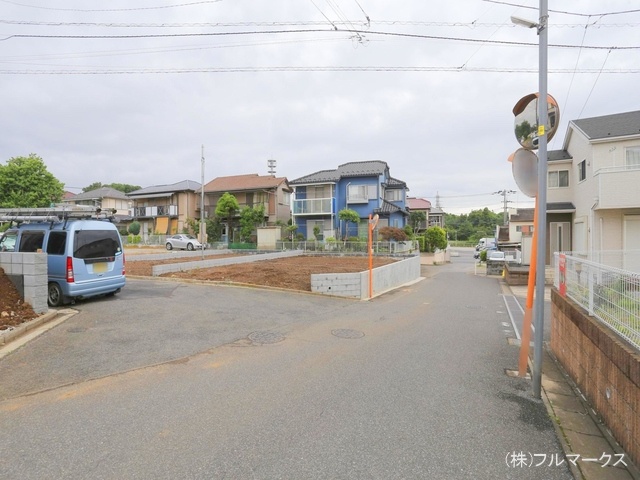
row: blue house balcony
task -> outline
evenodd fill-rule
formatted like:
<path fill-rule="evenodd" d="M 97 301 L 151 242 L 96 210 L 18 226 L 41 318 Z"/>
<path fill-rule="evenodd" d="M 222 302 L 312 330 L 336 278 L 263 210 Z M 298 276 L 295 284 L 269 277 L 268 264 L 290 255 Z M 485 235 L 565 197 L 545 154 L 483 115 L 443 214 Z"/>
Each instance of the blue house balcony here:
<path fill-rule="evenodd" d="M 313 199 L 302 199 L 293 201 L 293 215 L 330 215 L 335 213 L 335 198 L 315 198 Z"/>

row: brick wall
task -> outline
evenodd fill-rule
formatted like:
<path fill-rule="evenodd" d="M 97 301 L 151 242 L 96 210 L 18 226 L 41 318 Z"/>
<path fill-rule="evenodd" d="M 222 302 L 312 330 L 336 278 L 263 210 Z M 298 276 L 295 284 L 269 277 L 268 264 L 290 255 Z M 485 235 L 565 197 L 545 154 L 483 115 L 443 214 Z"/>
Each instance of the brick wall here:
<path fill-rule="evenodd" d="M 622 446 L 635 464 L 640 464 L 640 354 L 594 318 L 588 316 L 584 310 L 568 298 L 561 297 L 557 289 L 552 289 L 551 347 L 553 352 L 617 440 Z"/>

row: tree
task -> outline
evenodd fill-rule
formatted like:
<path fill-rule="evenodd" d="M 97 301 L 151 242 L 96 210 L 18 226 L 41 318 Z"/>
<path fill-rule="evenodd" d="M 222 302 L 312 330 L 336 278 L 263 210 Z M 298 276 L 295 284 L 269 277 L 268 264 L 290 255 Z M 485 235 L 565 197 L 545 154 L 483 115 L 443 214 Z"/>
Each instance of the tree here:
<path fill-rule="evenodd" d="M 240 208 L 236 197 L 228 192 L 225 192 L 218 201 L 216 206 L 215 215 L 227 221 L 228 235 L 231 239 L 231 226 L 232 220 L 235 214 Z"/>
<path fill-rule="evenodd" d="M 28 208 L 47 207 L 54 203 L 60 202 L 64 193 L 64 184 L 55 178 L 47 169 L 42 159 L 33 153 L 26 157 L 16 157 L 9 159 L 5 165 L 0 165 L 0 208 L 7 208 L 24 207 Z"/>
<path fill-rule="evenodd" d="M 411 211 L 409 217 L 409 225 L 412 227 L 414 232 L 418 231 L 422 223 L 426 222 L 427 219 L 426 212 L 422 211 Z"/>
<path fill-rule="evenodd" d="M 129 226 L 128 228 L 128 232 L 133 235 L 138 235 L 140 232 L 141 228 L 141 224 L 137 221 L 133 221 Z"/>
<path fill-rule="evenodd" d="M 245 207 L 240 213 L 240 231 L 241 241 L 245 241 L 249 239 L 255 230 L 257 226 L 261 225 L 264 222 L 265 208 L 263 204 L 259 204 L 252 208 L 250 207 Z"/>
<path fill-rule="evenodd" d="M 141 189 L 141 186 L 126 184 L 119 183 L 103 184 L 100 182 L 95 182 L 84 188 L 81 191 L 86 192 L 98 189 L 104 187 L 108 187 L 122 192 L 126 194 L 133 191 Z"/>
<path fill-rule="evenodd" d="M 435 251 L 435 249 L 445 249 L 448 243 L 445 230 L 438 226 L 434 226 L 427 229 L 425 233 L 426 241 L 427 242 L 429 251 Z"/>
<path fill-rule="evenodd" d="M 351 222 L 357 225 L 360 221 L 360 217 L 357 211 L 350 209 L 346 208 L 339 211 L 338 216 L 339 220 L 346 222 L 346 229 L 345 236 L 348 236 L 348 223 Z"/>
<path fill-rule="evenodd" d="M 394 240 L 395 241 L 405 241 L 409 238 L 404 230 L 396 227 L 390 227 L 386 226 L 379 229 L 379 233 L 382 239 L 386 241 Z"/>

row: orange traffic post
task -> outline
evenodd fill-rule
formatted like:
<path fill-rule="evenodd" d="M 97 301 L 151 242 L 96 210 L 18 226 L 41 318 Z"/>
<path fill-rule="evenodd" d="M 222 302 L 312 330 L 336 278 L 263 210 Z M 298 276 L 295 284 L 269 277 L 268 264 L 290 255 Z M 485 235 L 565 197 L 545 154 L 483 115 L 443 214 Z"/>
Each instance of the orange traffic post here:
<path fill-rule="evenodd" d="M 371 299 L 373 295 L 372 267 L 373 262 L 372 259 L 373 255 L 372 254 L 372 234 L 373 226 L 372 217 L 369 213 L 368 232 L 368 243 L 369 265 L 369 298 Z"/>
<path fill-rule="evenodd" d="M 528 281 L 527 297 L 522 329 L 521 346 L 519 360 L 519 372 L 518 374 L 521 378 L 526 376 L 529 353 L 531 333 L 532 314 L 533 310 L 536 270 L 537 246 L 537 236 L 538 228 L 537 221 L 538 217 L 537 210 L 539 208 L 537 196 L 536 198 L 534 212 L 534 227 L 532 239 L 532 245 L 529 270 Z"/>

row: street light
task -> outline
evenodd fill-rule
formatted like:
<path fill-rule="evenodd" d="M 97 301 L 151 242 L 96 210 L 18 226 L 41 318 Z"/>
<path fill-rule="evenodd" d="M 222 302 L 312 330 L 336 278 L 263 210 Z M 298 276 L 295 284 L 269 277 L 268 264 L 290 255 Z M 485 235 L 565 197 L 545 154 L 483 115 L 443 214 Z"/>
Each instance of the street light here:
<path fill-rule="evenodd" d="M 541 398 L 541 376 L 543 349 L 545 275 L 547 227 L 546 223 L 547 193 L 547 137 L 546 126 L 548 122 L 547 83 L 548 65 L 547 61 L 548 39 L 548 0 L 539 0 L 539 22 L 535 23 L 518 17 L 510 17 L 514 24 L 530 28 L 536 27 L 539 39 L 539 48 L 538 137 L 538 183 L 537 242 L 535 306 L 534 307 L 535 316 L 534 321 L 535 328 L 534 337 L 534 361 L 532 375 L 533 393 L 536 398 Z"/>

